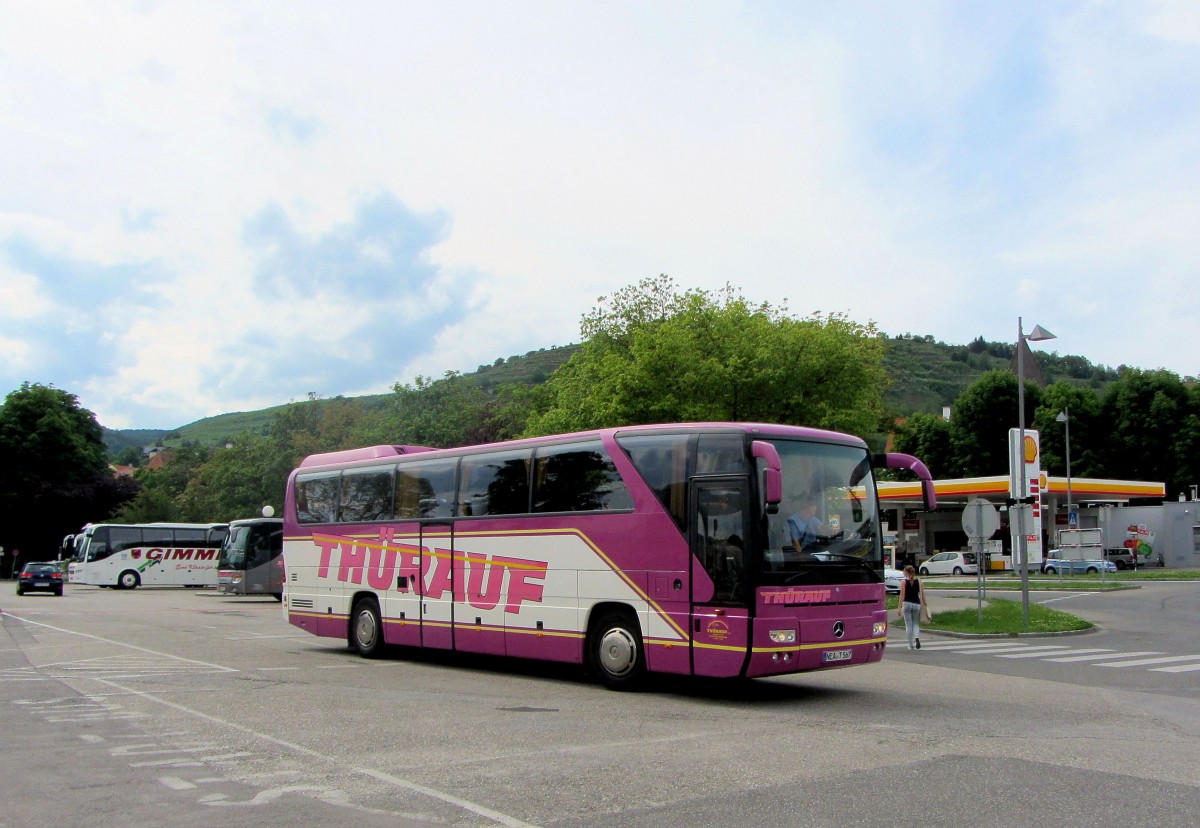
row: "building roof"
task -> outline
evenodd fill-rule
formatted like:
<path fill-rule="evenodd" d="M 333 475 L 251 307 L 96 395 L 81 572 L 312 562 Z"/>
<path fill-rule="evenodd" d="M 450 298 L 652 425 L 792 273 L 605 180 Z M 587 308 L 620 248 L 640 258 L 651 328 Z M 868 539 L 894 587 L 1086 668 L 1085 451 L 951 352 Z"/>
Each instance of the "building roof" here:
<path fill-rule="evenodd" d="M 1076 503 L 1122 503 L 1134 499 L 1165 499 L 1165 483 L 1098 479 L 1071 477 L 1070 484 L 1072 501 Z M 1009 497 L 1010 480 L 1008 475 L 957 479 L 935 480 L 934 487 L 939 505 L 944 504 L 964 505 L 970 500 L 978 497 L 1001 503 Z M 904 482 L 880 481 L 877 485 L 881 503 L 885 505 L 911 505 L 917 508 L 923 507 L 920 481 Z M 1041 475 L 1041 492 L 1046 495 L 1066 497 L 1068 478 L 1051 476 Z"/>

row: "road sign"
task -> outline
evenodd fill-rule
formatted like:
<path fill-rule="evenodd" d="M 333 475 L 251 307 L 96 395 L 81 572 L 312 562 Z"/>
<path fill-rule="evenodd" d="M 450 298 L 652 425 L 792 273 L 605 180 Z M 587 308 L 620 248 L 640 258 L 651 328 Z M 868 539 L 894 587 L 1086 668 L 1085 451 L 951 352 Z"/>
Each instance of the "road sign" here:
<path fill-rule="evenodd" d="M 967 503 L 962 515 L 962 527 L 970 540 L 987 540 L 999 529 L 1000 524 L 999 515 L 995 507 L 989 502 L 982 498 L 975 498 Z"/>

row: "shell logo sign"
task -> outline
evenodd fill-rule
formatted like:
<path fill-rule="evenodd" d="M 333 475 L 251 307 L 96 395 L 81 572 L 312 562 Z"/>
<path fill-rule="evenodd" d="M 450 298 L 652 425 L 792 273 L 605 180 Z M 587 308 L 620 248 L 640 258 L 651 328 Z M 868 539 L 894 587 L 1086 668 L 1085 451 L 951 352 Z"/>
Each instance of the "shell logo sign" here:
<path fill-rule="evenodd" d="M 1034 463 L 1038 457 L 1038 445 L 1037 441 L 1033 435 L 1026 433 L 1024 436 L 1024 459 L 1026 463 Z"/>

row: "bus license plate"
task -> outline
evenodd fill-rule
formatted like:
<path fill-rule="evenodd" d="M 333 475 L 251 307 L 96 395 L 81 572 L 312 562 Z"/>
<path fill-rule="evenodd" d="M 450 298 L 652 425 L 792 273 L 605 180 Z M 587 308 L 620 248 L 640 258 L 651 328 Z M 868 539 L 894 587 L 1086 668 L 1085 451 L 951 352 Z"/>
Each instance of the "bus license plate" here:
<path fill-rule="evenodd" d="M 847 661 L 852 658 L 852 651 L 848 649 L 843 650 L 829 651 L 824 651 L 824 663 Z"/>

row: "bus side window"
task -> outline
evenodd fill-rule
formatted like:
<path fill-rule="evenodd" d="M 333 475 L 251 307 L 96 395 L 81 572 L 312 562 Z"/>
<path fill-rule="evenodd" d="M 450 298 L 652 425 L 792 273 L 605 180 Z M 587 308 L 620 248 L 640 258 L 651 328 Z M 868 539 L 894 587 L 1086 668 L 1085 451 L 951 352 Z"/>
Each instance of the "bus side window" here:
<path fill-rule="evenodd" d="M 617 442 L 626 453 L 641 477 L 654 493 L 680 530 L 686 532 L 687 496 L 687 465 L 689 437 L 685 435 L 618 435 Z"/>
<path fill-rule="evenodd" d="M 168 528 L 163 529 L 158 527 L 152 528 L 148 527 L 143 530 L 143 536 L 142 540 L 143 544 L 149 547 L 170 548 L 174 543 L 174 537 L 172 529 Z"/>
<path fill-rule="evenodd" d="M 526 450 L 470 455 L 462 460 L 462 477 L 459 494 L 459 514 L 465 516 L 523 514 L 529 512 L 529 476 L 531 464 L 531 452 Z"/>
<path fill-rule="evenodd" d="M 706 434 L 700 436 L 697 447 L 696 474 L 724 474 L 743 473 L 747 472 L 746 451 L 742 435 Z"/>
<path fill-rule="evenodd" d="M 256 526 L 253 530 L 246 556 L 246 565 L 247 569 L 266 563 L 269 559 L 269 547 L 268 528 Z"/>
<path fill-rule="evenodd" d="M 109 539 L 108 550 L 104 557 L 132 548 L 142 545 L 143 540 L 142 529 L 138 527 L 112 526 L 109 529 Z"/>
<path fill-rule="evenodd" d="M 407 520 L 423 518 L 443 518 L 452 516 L 457 460 L 452 458 L 426 462 L 405 463 L 399 467 L 395 487 L 395 503 L 394 512 L 396 520 Z"/>
<path fill-rule="evenodd" d="M 574 512 L 629 509 L 632 505 L 632 499 L 614 464 L 598 440 L 584 444 L 575 444 L 539 449 L 535 467 L 535 483 L 533 501 L 533 512 Z"/>
<path fill-rule="evenodd" d="M 395 474 L 392 467 L 380 470 L 376 469 L 348 470 L 342 474 L 339 518 L 340 522 L 360 522 L 391 519 L 394 500 L 393 486 Z"/>
<path fill-rule="evenodd" d="M 320 473 L 298 475 L 295 485 L 295 497 L 298 523 L 336 523 L 340 496 L 340 473 L 318 472 Z"/>
<path fill-rule="evenodd" d="M 207 531 L 203 529 L 175 529 L 173 542 L 176 546 L 196 548 L 197 547 L 203 547 L 206 542 L 207 535 Z"/>

